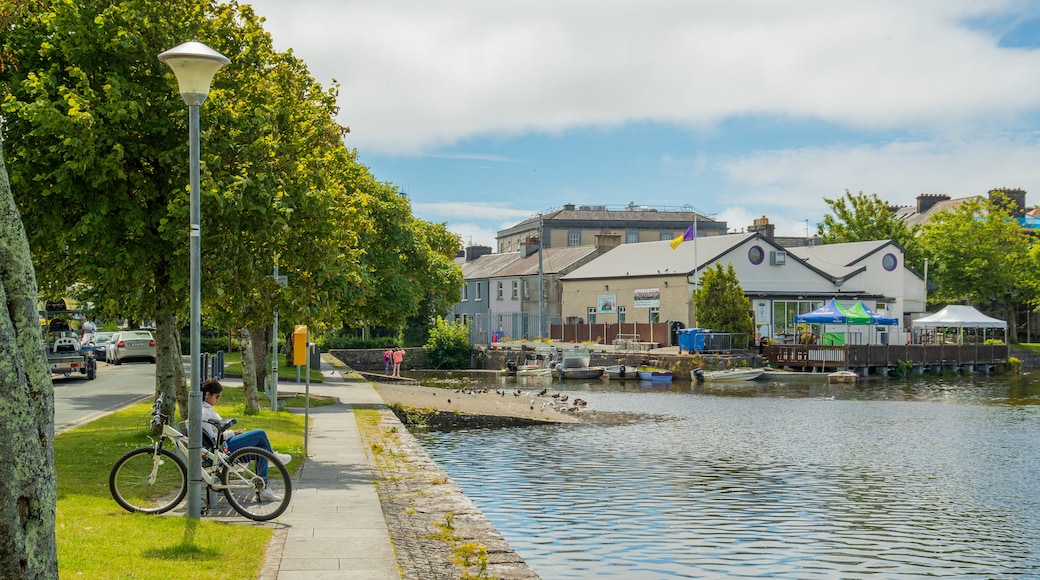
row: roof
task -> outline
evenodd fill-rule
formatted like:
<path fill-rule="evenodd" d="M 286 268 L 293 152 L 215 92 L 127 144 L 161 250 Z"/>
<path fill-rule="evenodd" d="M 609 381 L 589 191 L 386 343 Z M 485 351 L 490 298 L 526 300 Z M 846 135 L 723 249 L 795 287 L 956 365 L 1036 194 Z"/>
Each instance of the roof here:
<path fill-rule="evenodd" d="M 852 242 L 788 248 L 789 253 L 794 253 L 807 264 L 836 277 L 843 277 L 860 269 L 862 259 L 879 251 L 885 247 L 895 243 L 890 240 L 879 240 L 875 241 Z"/>
<path fill-rule="evenodd" d="M 611 250 L 606 254 L 584 265 L 563 277 L 567 280 L 607 278 L 623 276 L 651 276 L 675 274 L 685 275 L 695 271 L 698 266 L 711 263 L 719 256 L 757 234 L 751 233 L 720 236 L 697 237 L 695 241 L 691 241 L 680 244 L 675 250 L 671 248 L 668 241 L 623 244 Z"/>
<path fill-rule="evenodd" d="M 630 209 L 618 210 L 609 210 L 601 206 L 579 206 L 574 209 L 563 209 L 527 219 L 512 226 L 498 231 L 497 237 L 507 236 L 514 233 L 527 231 L 538 227 L 539 221 L 546 222 L 562 222 L 571 221 L 616 223 L 619 227 L 641 223 L 650 225 L 665 222 L 679 222 L 685 225 L 692 224 L 695 220 L 701 223 L 721 224 L 725 222 L 718 222 L 693 211 L 663 211 L 651 208 L 634 207 Z"/>
<path fill-rule="evenodd" d="M 472 279 L 488 278 L 495 275 L 500 270 L 506 267 L 520 259 L 520 252 L 510 252 L 508 253 L 500 253 L 486 254 L 462 264 L 463 278 L 467 280 Z"/>
<path fill-rule="evenodd" d="M 941 327 L 997 328 L 1007 328 L 1007 322 L 984 315 L 972 306 L 960 305 L 949 305 L 938 312 L 912 321 L 912 327 L 928 327 L 932 328 Z"/>
<path fill-rule="evenodd" d="M 561 272 L 581 260 L 595 254 L 599 249 L 595 246 L 568 246 L 570 247 L 544 248 L 542 258 L 542 274 L 556 274 Z M 539 257 L 537 252 L 508 265 L 495 273 L 495 277 L 536 275 L 539 271 Z"/>
<path fill-rule="evenodd" d="M 974 199 L 981 199 L 983 196 L 972 196 L 963 198 L 944 200 L 936 202 L 926 211 L 922 213 L 917 213 L 917 206 L 902 206 L 895 209 L 894 213 L 896 217 L 904 220 L 908 227 L 918 226 L 926 224 L 937 214 L 955 209 L 960 205 L 969 200 Z"/>

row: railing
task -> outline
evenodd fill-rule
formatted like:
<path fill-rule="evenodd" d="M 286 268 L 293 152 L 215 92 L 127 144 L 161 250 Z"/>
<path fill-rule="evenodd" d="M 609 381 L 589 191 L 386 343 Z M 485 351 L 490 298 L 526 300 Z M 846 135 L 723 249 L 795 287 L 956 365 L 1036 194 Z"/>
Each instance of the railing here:
<path fill-rule="evenodd" d="M 1010 347 L 1006 345 L 981 344 L 945 345 L 857 345 L 835 346 L 805 345 L 767 345 L 762 353 L 772 364 L 797 368 L 821 367 L 832 368 L 895 366 L 901 362 L 908 362 L 915 365 L 944 365 L 989 364 L 1006 362 L 1010 355 Z"/>

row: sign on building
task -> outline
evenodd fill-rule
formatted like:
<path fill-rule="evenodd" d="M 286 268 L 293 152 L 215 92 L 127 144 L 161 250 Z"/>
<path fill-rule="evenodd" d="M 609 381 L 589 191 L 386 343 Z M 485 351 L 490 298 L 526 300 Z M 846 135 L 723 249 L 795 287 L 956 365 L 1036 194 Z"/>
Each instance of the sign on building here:
<path fill-rule="evenodd" d="M 647 289 L 638 289 L 634 290 L 633 305 L 634 308 L 649 308 L 660 307 L 660 288 L 651 288 Z"/>
<path fill-rule="evenodd" d="M 608 295 L 597 295 L 597 313 L 615 313 L 617 305 L 616 294 L 612 294 Z"/>

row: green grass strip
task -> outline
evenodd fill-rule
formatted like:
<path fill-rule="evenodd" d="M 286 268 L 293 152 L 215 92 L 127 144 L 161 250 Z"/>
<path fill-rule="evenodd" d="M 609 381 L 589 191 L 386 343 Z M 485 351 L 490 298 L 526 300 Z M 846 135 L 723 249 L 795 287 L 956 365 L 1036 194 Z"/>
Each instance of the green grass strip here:
<path fill-rule="evenodd" d="M 123 578 L 146 579 L 193 578 L 258 578 L 273 531 L 270 526 L 227 524 L 202 518 L 199 522 L 175 515 L 154 516 L 128 513 L 113 500 L 108 489 L 108 474 L 118 458 L 132 449 L 149 444 L 148 431 L 150 404 L 133 406 L 57 436 L 55 442 L 55 458 L 58 480 L 58 493 L 56 529 L 60 578 Z M 287 466 L 293 473 L 302 463 L 303 417 L 294 413 L 262 411 L 257 415 L 245 416 L 242 389 L 225 387 L 218 413 L 227 418 L 240 418 L 237 428 L 266 430 L 276 451 L 293 454 L 294 460 Z M 312 397 L 311 406 L 329 404 Z M 253 522 L 241 517 L 242 524 Z"/>

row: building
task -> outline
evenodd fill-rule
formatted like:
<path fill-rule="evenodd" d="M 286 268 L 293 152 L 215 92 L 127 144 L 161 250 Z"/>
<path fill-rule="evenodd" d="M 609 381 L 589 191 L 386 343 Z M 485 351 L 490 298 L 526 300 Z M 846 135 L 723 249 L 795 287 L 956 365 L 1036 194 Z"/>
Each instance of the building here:
<path fill-rule="evenodd" d="M 901 327 L 909 327 L 911 314 L 925 311 L 925 282 L 922 275 L 905 265 L 903 248 L 890 240 L 785 248 L 758 232 L 701 238 L 683 244 L 673 250 L 666 241 L 623 245 L 562 277 L 563 287 L 562 316 L 568 321 L 592 323 L 642 322 L 678 322 L 685 326 L 697 326 L 692 296 L 705 269 L 732 265 L 750 303 L 757 333 L 784 343 L 796 336 L 795 316 L 816 309 L 832 297 L 847 306 L 860 299 L 871 308 L 902 321 Z M 852 343 L 876 340 L 888 342 L 889 336 L 850 336 Z"/>
<path fill-rule="evenodd" d="M 945 194 L 921 194 L 917 196 L 915 206 L 893 206 L 889 208 L 898 218 L 904 220 L 909 227 L 925 225 L 937 214 L 955 209 L 966 201 L 976 199 L 982 199 L 984 196 L 972 196 L 954 199 Z M 1017 219 L 1023 228 L 1031 230 L 1040 229 L 1040 221 L 1028 215 L 1026 203 L 1026 190 L 1014 188 L 999 188 L 989 191 L 988 196 L 991 200 L 995 193 L 1002 193 L 1008 200 L 1008 208 L 1012 216 Z"/>
<path fill-rule="evenodd" d="M 517 251 L 528 239 L 538 239 L 540 230 L 544 232 L 544 247 L 549 248 L 572 246 L 595 245 L 597 235 L 607 233 L 618 234 L 622 244 L 670 240 L 681 234 L 696 221 L 699 236 L 714 236 L 726 234 L 727 228 L 726 223 L 715 221 L 688 208 L 673 210 L 661 209 L 631 204 L 625 207 L 612 209 L 601 205 L 581 205 L 567 204 L 561 209 L 525 220 L 512 227 L 499 231 L 496 237 L 497 251 L 503 253 Z"/>
<path fill-rule="evenodd" d="M 544 309 L 546 325 L 560 322 L 562 287 L 560 277 L 608 251 L 619 244 L 618 235 L 603 234 L 597 237 L 597 245 L 551 248 L 545 249 L 539 254 L 538 239 L 528 239 L 521 246 L 519 251 L 502 254 L 491 254 L 486 246 L 468 254 L 469 259 L 460 261 L 464 279 L 460 303 L 453 308 L 454 318 L 470 327 L 470 340 L 474 343 L 491 343 L 497 338 L 533 340 L 542 336 L 542 314 Z M 543 289 L 540 299 L 539 288 Z"/>

